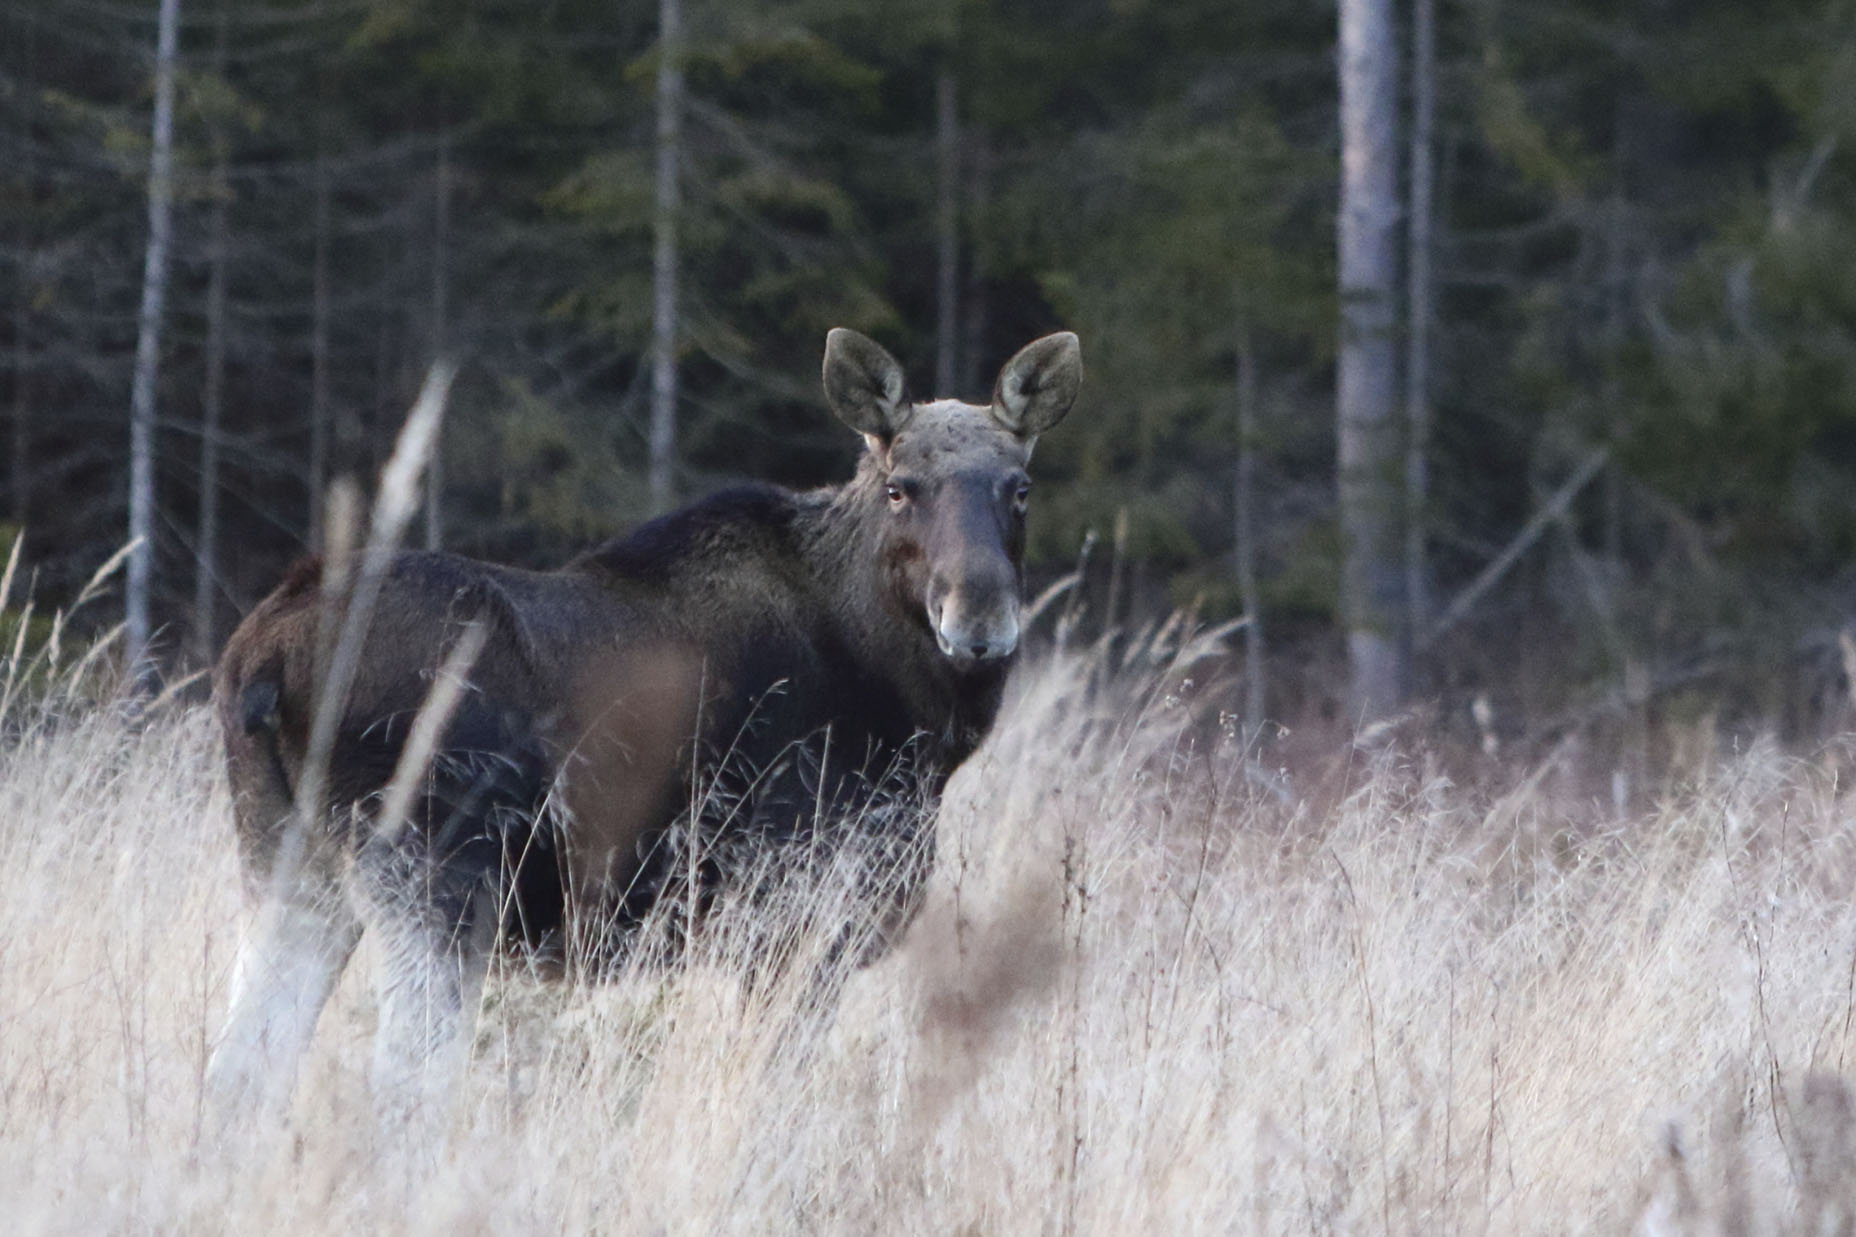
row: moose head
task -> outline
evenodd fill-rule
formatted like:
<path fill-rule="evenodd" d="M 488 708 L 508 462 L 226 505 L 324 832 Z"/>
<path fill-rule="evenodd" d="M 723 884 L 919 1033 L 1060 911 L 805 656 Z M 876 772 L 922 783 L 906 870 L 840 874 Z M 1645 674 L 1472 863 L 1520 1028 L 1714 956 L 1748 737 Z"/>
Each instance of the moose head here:
<path fill-rule="evenodd" d="M 836 416 L 864 435 L 868 457 L 857 488 L 879 530 L 876 539 L 892 602 L 920 617 L 943 654 L 961 671 L 1002 662 L 1015 651 L 1019 639 L 1025 523 L 1031 486 L 1027 469 L 1037 437 L 1063 418 L 1075 400 L 1082 378 L 1080 344 L 1074 332 L 1059 332 L 1034 341 L 1015 354 L 1000 371 L 989 406 L 947 399 L 916 403 L 908 394 L 903 369 L 885 349 L 859 333 L 839 327 L 828 334 L 823 369 L 825 394 Z"/>

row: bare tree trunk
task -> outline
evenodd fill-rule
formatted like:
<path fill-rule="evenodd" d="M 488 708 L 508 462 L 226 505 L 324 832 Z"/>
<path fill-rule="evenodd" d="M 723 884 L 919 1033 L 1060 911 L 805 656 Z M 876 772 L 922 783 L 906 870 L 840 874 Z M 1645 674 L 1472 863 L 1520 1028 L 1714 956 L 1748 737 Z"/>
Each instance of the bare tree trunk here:
<path fill-rule="evenodd" d="M 965 307 L 962 317 L 962 398 L 982 402 L 990 396 L 985 351 L 988 310 L 986 227 L 989 212 L 992 169 L 991 147 L 984 130 L 970 125 L 967 145 L 971 155 L 970 179 L 967 206 L 969 249 Z"/>
<path fill-rule="evenodd" d="M 321 548 L 324 522 L 324 497 L 328 479 L 329 399 L 329 353 L 331 205 L 327 117 L 325 112 L 318 124 L 318 144 L 314 175 L 313 202 L 314 247 L 312 280 L 311 349 L 311 393 L 309 414 L 308 515 L 307 543 L 314 548 Z"/>
<path fill-rule="evenodd" d="M 677 380 L 676 370 L 679 179 L 683 86 L 680 0 L 660 0 L 660 60 L 656 85 L 657 125 L 651 417 L 649 447 L 649 501 L 653 512 L 666 511 L 673 503 L 675 483 Z"/>
<path fill-rule="evenodd" d="M 388 437 L 392 411 L 399 399 L 395 378 L 399 370 L 389 316 L 382 315 L 375 330 L 374 345 L 375 374 L 369 424 L 366 440 L 368 474 L 376 473 L 390 448 L 391 441 Z"/>
<path fill-rule="evenodd" d="M 432 362 L 436 365 L 445 361 L 448 347 L 448 270 L 447 253 L 450 207 L 450 132 L 446 130 L 439 133 L 434 181 L 434 241 L 432 267 L 431 312 Z M 425 506 L 425 549 L 434 550 L 442 548 L 442 438 L 435 446 L 427 468 Z"/>
<path fill-rule="evenodd" d="M 14 313 L 13 384 L 10 416 L 11 434 L 10 489 L 12 519 L 22 528 L 27 524 L 30 513 L 30 379 L 32 360 L 30 339 L 31 321 L 30 309 L 31 279 L 22 262 L 19 294 Z"/>
<path fill-rule="evenodd" d="M 30 435 L 32 354 L 31 341 L 33 286 L 36 273 L 32 259 L 37 235 L 37 201 L 33 142 L 26 140 L 17 178 L 22 186 L 26 217 L 21 239 L 23 251 L 17 263 L 18 295 L 14 306 L 12 375 L 13 379 L 10 405 L 11 451 L 9 474 L 10 512 L 13 519 L 23 530 L 31 513 Z M 18 73 L 23 82 L 34 63 L 37 47 L 37 24 L 27 19 L 13 35 L 19 50 Z M 29 118 L 21 122 L 28 140 L 32 137 Z"/>
<path fill-rule="evenodd" d="M 1623 168 L 1616 169 L 1617 181 L 1605 210 L 1605 291 L 1606 313 L 1601 340 L 1609 362 L 1622 345 L 1629 306 L 1628 272 L 1625 257 L 1625 201 L 1623 195 Z M 1623 578 L 1622 551 L 1622 479 L 1615 464 L 1606 472 L 1604 496 L 1604 548 L 1607 589 Z M 1615 416 L 1621 413 L 1622 398 L 1616 365 L 1607 363 L 1600 393 L 1608 415 Z"/>
<path fill-rule="evenodd" d="M 133 546 L 127 562 L 126 613 L 127 656 L 132 676 L 140 684 L 152 677 L 147 659 L 150 634 L 150 595 L 153 583 L 154 468 L 156 397 L 162 316 L 167 283 L 173 200 L 172 165 L 173 120 L 180 0 L 162 0 L 159 13 L 148 201 L 148 231 L 132 386 L 128 532 Z"/>
<path fill-rule="evenodd" d="M 1341 197 L 1338 240 L 1341 308 L 1337 402 L 1340 524 L 1343 542 L 1341 601 L 1350 665 L 1350 712 L 1358 724 L 1385 717 L 1399 706 L 1405 691 L 1408 654 L 1402 570 L 1400 425 L 1397 416 L 1395 297 L 1398 219 L 1396 119 L 1398 48 L 1393 38 L 1392 0 L 1340 0 Z"/>
<path fill-rule="evenodd" d="M 213 135 L 212 204 L 209 217 L 205 371 L 201 425 L 199 503 L 193 616 L 194 656 L 199 665 L 211 665 L 215 646 L 219 479 L 226 346 L 225 329 L 229 210 L 229 149 L 222 123 L 215 121 Z M 215 73 L 223 77 L 226 67 L 230 0 L 218 0 L 213 60 Z"/>
<path fill-rule="evenodd" d="M 1103 627 L 1105 632 L 1113 631 L 1120 622 L 1123 596 L 1126 591 L 1126 579 L 1128 572 L 1128 557 L 1127 552 L 1130 530 L 1129 509 L 1124 505 L 1117 509 L 1112 527 L 1110 573 L 1103 613 Z"/>
<path fill-rule="evenodd" d="M 936 214 L 937 252 L 937 321 L 934 399 L 954 396 L 957 377 L 957 315 L 959 246 L 958 233 L 959 144 L 956 76 L 951 66 L 943 66 L 936 79 L 936 105 L 937 205 Z"/>
<path fill-rule="evenodd" d="M 1433 146 L 1435 107 L 1435 0 L 1414 0 L 1413 33 L 1413 112 L 1410 151 L 1410 213 L 1408 225 L 1408 308 L 1405 398 L 1407 429 L 1405 480 L 1405 581 L 1409 631 L 1414 640 L 1428 628 L 1430 603 L 1427 558 L 1428 447 L 1430 435 L 1430 330 L 1432 307 L 1432 209 L 1434 185 Z"/>
<path fill-rule="evenodd" d="M 1236 398 L 1237 462 L 1234 481 L 1235 564 L 1240 601 L 1247 621 L 1244 630 L 1244 690 L 1243 723 L 1246 740 L 1254 743 L 1264 721 L 1266 696 L 1266 663 L 1264 630 L 1256 568 L 1255 499 L 1255 445 L 1257 440 L 1258 384 L 1252 334 L 1247 322 L 1239 321 L 1236 334 Z"/>

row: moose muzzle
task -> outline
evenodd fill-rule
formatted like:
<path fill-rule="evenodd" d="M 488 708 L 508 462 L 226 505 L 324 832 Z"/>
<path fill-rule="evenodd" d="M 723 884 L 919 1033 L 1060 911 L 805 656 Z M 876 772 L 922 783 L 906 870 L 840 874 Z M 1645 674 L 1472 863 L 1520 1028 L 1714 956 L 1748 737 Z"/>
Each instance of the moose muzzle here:
<path fill-rule="evenodd" d="M 1010 591 L 959 588 L 937 595 L 931 592 L 928 609 L 940 651 L 958 665 L 965 667 L 1005 659 L 1015 651 L 1019 635 L 1018 598 Z M 976 597 L 974 593 L 988 593 L 992 595 Z"/>
<path fill-rule="evenodd" d="M 1016 651 L 1020 633 L 1020 608 L 1018 569 L 996 536 L 977 542 L 969 540 L 932 575 L 926 597 L 927 613 L 941 652 L 962 668 L 1003 660 Z"/>

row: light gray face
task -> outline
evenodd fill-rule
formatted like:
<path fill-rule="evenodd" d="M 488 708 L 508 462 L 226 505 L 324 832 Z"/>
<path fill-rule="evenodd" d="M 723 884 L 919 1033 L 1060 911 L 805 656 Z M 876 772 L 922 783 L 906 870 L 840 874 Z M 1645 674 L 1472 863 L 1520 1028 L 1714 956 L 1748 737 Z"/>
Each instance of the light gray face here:
<path fill-rule="evenodd" d="M 860 334 L 839 327 L 828 334 L 824 368 L 825 393 L 838 417 L 864 434 L 881 485 L 870 498 L 880 523 L 879 552 L 893 603 L 929 628 L 941 652 L 962 670 L 1003 661 L 1017 649 L 1022 598 L 1021 568 L 1030 482 L 1026 471 L 1036 437 L 1065 416 L 1075 398 L 1082 376 L 1079 341 L 1072 332 L 1053 334 L 1027 345 L 1002 368 L 990 406 L 947 400 L 916 404 L 907 397 L 902 369 L 884 349 Z"/>

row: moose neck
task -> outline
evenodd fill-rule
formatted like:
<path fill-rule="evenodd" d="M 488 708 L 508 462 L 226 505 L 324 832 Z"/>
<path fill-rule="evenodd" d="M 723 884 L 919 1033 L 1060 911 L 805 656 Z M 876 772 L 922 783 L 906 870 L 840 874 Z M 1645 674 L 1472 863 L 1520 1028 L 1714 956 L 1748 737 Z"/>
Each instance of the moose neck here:
<path fill-rule="evenodd" d="M 1009 657 L 962 669 L 939 650 L 922 601 L 905 594 L 891 565 L 884 561 L 884 484 L 880 468 L 866 455 L 852 481 L 820 494 L 827 500 L 814 510 L 804 542 L 822 588 L 841 599 L 836 607 L 847 642 L 867 668 L 899 684 L 917 729 L 935 735 L 951 768 L 970 755 L 990 729 L 1001 704 L 1004 684 L 1013 660 Z"/>

